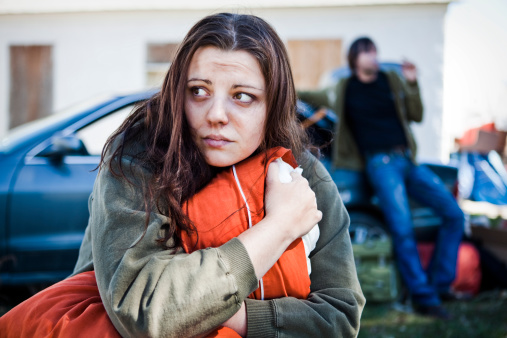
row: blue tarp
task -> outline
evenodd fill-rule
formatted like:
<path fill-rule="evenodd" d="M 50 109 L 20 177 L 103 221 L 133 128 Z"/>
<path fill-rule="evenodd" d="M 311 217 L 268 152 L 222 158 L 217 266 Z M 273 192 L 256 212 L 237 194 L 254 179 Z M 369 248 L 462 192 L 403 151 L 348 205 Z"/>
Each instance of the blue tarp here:
<path fill-rule="evenodd" d="M 460 160 L 458 177 L 459 183 L 459 190 L 461 198 L 469 199 L 475 201 L 484 201 L 498 205 L 507 205 L 507 173 L 500 157 L 496 151 L 492 151 L 487 154 L 473 153 L 468 153 L 464 152 L 460 154 Z"/>

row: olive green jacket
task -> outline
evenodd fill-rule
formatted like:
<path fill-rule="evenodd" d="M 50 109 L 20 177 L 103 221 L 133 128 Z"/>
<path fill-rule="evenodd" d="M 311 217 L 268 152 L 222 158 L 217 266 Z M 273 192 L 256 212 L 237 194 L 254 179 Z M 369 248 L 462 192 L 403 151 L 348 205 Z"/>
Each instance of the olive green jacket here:
<path fill-rule="evenodd" d="M 141 189 L 113 176 L 106 164 L 101 168 L 89 200 L 90 217 L 74 273 L 95 270 L 99 291 L 106 310 L 112 322 L 123 337 L 185 337 L 200 336 L 220 325 L 238 311 L 244 300 L 246 304 L 249 337 L 353 337 L 358 334 L 360 318 L 365 302 L 357 277 L 348 230 L 349 218 L 336 188 L 325 168 L 310 155 L 302 164 L 305 176 L 316 194 L 318 206 L 324 215 L 319 225 L 321 235 L 311 256 L 311 293 L 306 301 L 290 297 L 261 301 L 246 298 L 259 286 L 250 257 L 243 245 L 236 237 L 220 247 L 200 250 L 187 255 L 180 246 L 172 250 L 165 250 L 155 241 L 162 236 L 161 226 L 170 222 L 169 218 L 155 211 L 151 212 L 147 228 L 145 233 L 145 213 Z M 126 154 L 121 160 L 128 179 L 142 186 L 151 174 Z"/>
<path fill-rule="evenodd" d="M 341 79 L 336 85 L 316 91 L 299 91 L 298 95 L 300 99 L 314 106 L 320 107 L 323 106 L 332 110 L 338 115 L 338 121 L 335 127 L 335 133 L 332 148 L 332 154 L 333 166 L 337 167 L 358 170 L 364 169 L 364 160 L 360 154 L 358 147 L 348 126 L 344 121 L 345 105 L 345 92 L 350 77 Z M 394 96 L 394 100 L 397 114 L 401 122 L 412 156 L 414 163 L 417 148 L 414 137 L 409 125 L 411 121 L 420 122 L 423 116 L 423 108 L 417 83 L 409 83 L 402 79 L 395 71 L 388 71 L 386 73 L 391 90 Z"/>

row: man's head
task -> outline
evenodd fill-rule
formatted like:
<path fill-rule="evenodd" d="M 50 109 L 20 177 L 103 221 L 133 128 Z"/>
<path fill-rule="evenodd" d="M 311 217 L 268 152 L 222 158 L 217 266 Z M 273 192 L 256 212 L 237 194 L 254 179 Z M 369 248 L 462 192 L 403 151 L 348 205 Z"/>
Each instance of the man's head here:
<path fill-rule="evenodd" d="M 361 37 L 354 41 L 349 48 L 348 57 L 349 66 L 351 70 L 361 82 L 366 83 L 372 82 L 376 80 L 378 71 L 377 50 L 375 45 L 371 39 L 367 37 Z"/>

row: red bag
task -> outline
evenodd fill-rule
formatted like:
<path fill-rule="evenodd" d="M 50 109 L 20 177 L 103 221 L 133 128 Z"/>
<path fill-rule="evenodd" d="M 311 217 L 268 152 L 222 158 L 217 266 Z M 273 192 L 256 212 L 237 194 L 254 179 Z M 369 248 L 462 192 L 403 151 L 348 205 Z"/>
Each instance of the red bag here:
<path fill-rule="evenodd" d="M 470 293 L 474 295 L 478 293 L 480 289 L 481 281 L 482 277 L 480 265 L 480 256 L 478 251 L 472 244 L 466 243 L 461 243 L 458 251 L 458 255 L 456 273 L 456 277 L 451 286 L 454 291 Z M 417 247 L 423 268 L 427 268 L 430 262 L 434 248 L 434 243 L 419 243 Z"/>

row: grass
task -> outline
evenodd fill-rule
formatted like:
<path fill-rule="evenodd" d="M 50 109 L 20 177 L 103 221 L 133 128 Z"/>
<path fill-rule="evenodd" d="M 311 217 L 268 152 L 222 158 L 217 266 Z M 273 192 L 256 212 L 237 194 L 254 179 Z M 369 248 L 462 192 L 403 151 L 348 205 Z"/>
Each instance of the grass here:
<path fill-rule="evenodd" d="M 460 337 L 489 337 L 493 338 L 498 337 L 507 338 L 507 291 L 488 291 L 480 294 L 472 300 L 466 301 L 457 301 L 444 303 L 444 307 L 453 315 L 453 319 L 446 321 L 420 316 L 407 311 L 399 311 L 391 304 L 367 304 L 362 315 L 359 337 L 377 337 L 381 338 L 400 337 L 422 338 L 431 337 Z"/>

